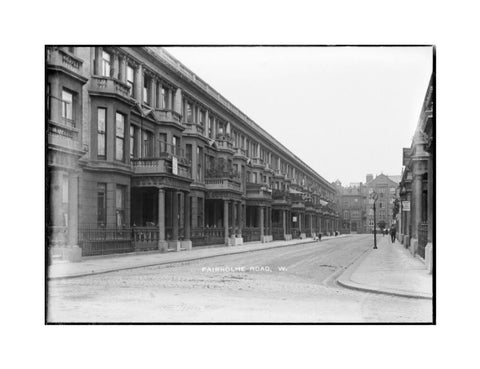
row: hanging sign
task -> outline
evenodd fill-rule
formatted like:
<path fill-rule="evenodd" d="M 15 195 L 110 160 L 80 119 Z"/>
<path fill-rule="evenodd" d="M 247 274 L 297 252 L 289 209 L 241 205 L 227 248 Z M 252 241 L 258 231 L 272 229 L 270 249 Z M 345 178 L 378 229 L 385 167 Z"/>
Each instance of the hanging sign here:
<path fill-rule="evenodd" d="M 402 201 L 402 207 L 403 211 L 410 211 L 410 201 Z"/>

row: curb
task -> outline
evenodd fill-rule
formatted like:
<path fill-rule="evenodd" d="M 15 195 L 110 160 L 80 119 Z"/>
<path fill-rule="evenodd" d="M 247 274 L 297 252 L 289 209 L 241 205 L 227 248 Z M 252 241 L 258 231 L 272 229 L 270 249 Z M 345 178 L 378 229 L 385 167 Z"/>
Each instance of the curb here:
<path fill-rule="evenodd" d="M 140 268 L 176 264 L 200 260 L 229 255 L 234 255 L 251 252 L 255 252 L 272 249 L 311 244 L 314 243 L 318 243 L 318 241 L 312 241 L 306 242 L 302 242 L 293 244 L 272 246 L 258 249 L 253 249 L 235 252 L 218 254 L 214 255 L 204 256 L 191 258 L 187 259 L 170 261 L 158 262 L 151 264 L 135 265 L 137 266 L 120 267 L 112 269 L 97 271 L 88 272 L 84 272 L 77 274 L 58 276 L 52 277 L 48 277 L 47 281 L 70 279 L 103 274 L 120 271 L 136 269 Z M 331 239 L 338 239 L 338 235 L 337 237 Z M 324 241 L 331 240 L 329 239 Z"/>
<path fill-rule="evenodd" d="M 374 249 L 370 249 L 349 265 L 345 268 L 344 272 L 337 277 L 336 282 L 342 287 L 363 292 L 367 292 L 386 295 L 400 297 L 422 299 L 432 300 L 433 297 L 429 294 L 420 293 L 408 292 L 392 289 L 383 289 L 369 286 L 354 282 L 350 279 L 351 275 L 357 270 L 360 265 L 364 260 Z"/>

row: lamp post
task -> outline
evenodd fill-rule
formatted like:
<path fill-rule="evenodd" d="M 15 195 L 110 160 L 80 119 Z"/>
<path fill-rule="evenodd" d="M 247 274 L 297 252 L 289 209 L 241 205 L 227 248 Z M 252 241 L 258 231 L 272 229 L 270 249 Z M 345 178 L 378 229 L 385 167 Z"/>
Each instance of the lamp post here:
<path fill-rule="evenodd" d="M 374 191 L 371 192 L 370 197 L 373 201 L 374 222 L 374 245 L 373 249 L 377 249 L 376 232 L 376 202 L 378 198 L 378 194 Z"/>

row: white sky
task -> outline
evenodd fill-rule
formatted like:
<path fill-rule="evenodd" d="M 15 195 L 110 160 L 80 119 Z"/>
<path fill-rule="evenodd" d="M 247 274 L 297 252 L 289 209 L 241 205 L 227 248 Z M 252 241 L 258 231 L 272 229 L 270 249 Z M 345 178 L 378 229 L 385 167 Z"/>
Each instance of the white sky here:
<path fill-rule="evenodd" d="M 366 173 L 400 175 L 402 166 L 402 148 L 410 146 L 432 69 L 432 48 L 428 47 L 316 47 L 312 48 L 256 47 L 192 47 L 170 48 L 166 49 L 210 85 L 330 182 L 340 179 L 344 185 L 354 182 L 365 182 Z"/>

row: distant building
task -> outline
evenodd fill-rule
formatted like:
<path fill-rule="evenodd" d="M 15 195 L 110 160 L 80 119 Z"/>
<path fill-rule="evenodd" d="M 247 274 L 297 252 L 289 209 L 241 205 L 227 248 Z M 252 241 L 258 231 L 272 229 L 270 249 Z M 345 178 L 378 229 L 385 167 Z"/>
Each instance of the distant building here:
<path fill-rule="evenodd" d="M 435 170 L 434 165 L 434 157 L 435 153 L 434 140 L 434 78 L 432 74 L 427 90 L 411 147 L 403 149 L 403 161 L 404 169 L 400 183 L 401 211 L 399 235 L 400 241 L 414 253 L 425 259 L 427 270 L 432 271 L 433 225 L 435 215 L 433 211 Z"/>
<path fill-rule="evenodd" d="M 382 222 L 386 228 L 390 228 L 395 221 L 394 216 L 395 201 L 396 197 L 399 176 L 389 176 L 382 173 L 374 178 L 370 173 L 366 177 L 367 181 L 366 185 L 367 197 L 374 191 L 379 195 L 376 203 L 376 217 L 377 229 Z M 373 206 L 370 199 L 369 199 L 367 207 L 367 232 L 372 232 L 374 228 L 374 219 Z"/>
<path fill-rule="evenodd" d="M 360 233 L 365 233 L 367 221 L 366 215 L 367 195 L 367 191 L 365 185 L 362 183 L 351 183 L 349 187 L 343 187 L 338 179 L 334 184 L 337 188 L 337 209 L 339 216 L 339 230 L 341 234 Z"/>

